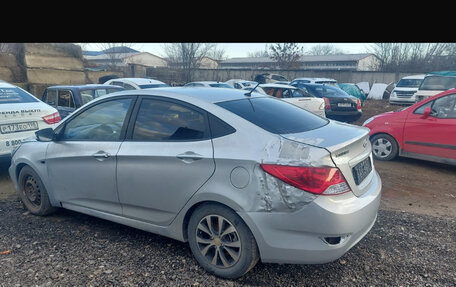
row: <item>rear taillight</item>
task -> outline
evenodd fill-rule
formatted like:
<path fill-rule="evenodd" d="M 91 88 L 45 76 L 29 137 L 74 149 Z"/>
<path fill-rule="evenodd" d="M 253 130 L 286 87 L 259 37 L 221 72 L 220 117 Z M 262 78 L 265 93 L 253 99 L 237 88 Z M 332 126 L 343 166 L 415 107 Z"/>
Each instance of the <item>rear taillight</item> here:
<path fill-rule="evenodd" d="M 329 98 L 323 97 L 325 104 L 325 108 L 326 110 L 330 110 L 331 108 L 330 102 Z"/>
<path fill-rule="evenodd" d="M 42 117 L 43 120 L 48 124 L 53 124 L 58 123 L 61 119 L 59 112 L 55 112 L 55 113 Z"/>
<path fill-rule="evenodd" d="M 310 167 L 290 166 L 266 164 L 260 164 L 264 171 L 288 184 L 305 191 L 322 195 L 337 195 L 351 191 L 344 177 L 338 168 L 328 167 Z"/>
<path fill-rule="evenodd" d="M 357 102 L 357 110 L 360 111 L 361 111 L 361 101 L 358 97 Z"/>

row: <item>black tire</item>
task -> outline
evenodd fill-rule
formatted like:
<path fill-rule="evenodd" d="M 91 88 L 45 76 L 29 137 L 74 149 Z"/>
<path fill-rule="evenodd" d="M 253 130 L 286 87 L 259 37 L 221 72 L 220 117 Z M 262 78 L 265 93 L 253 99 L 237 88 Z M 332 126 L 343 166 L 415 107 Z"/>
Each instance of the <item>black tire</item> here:
<path fill-rule="evenodd" d="M 398 154 L 398 145 L 396 140 L 391 136 L 387 134 L 377 134 L 370 138 L 372 145 L 372 152 L 375 159 L 384 161 L 388 161 L 394 159 Z"/>
<path fill-rule="evenodd" d="M 51 206 L 48 195 L 46 189 L 37 173 L 29 166 L 25 166 L 20 170 L 18 181 L 20 189 L 19 191 L 19 195 L 23 203 L 28 210 L 33 214 L 41 216 L 47 215 L 54 212 L 58 209 Z"/>
<path fill-rule="evenodd" d="M 193 254 L 198 262 L 207 272 L 223 278 L 232 279 L 239 278 L 255 266 L 259 259 L 259 252 L 253 235 L 247 226 L 239 216 L 232 210 L 222 205 L 216 204 L 204 204 L 197 208 L 193 213 L 189 221 L 188 228 L 188 241 Z M 202 231 L 203 226 L 214 231 L 215 236 L 211 238 L 209 234 Z M 217 223 L 219 218 L 223 218 L 221 226 Z M 211 222 L 212 229 L 207 225 L 209 219 Z M 224 230 L 227 232 L 223 236 Z M 215 257 L 215 265 L 213 262 Z M 204 250 L 206 252 L 203 256 Z"/>

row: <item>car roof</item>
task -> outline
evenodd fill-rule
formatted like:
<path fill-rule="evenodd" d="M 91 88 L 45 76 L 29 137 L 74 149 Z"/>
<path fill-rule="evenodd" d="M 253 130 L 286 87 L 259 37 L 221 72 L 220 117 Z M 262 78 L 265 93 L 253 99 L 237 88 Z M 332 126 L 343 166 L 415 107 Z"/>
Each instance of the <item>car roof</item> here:
<path fill-rule="evenodd" d="M 197 83 L 208 84 L 217 83 L 221 83 L 225 84 L 225 82 L 209 81 L 195 81 L 191 82 L 188 83 Z"/>
<path fill-rule="evenodd" d="M 70 89 L 89 89 L 108 88 L 118 88 L 122 89 L 124 88 L 116 85 L 104 84 L 86 84 L 84 85 L 57 85 L 47 87 L 49 88 Z"/>
<path fill-rule="evenodd" d="M 138 85 L 151 84 L 160 84 L 164 82 L 160 82 L 162 81 L 146 78 L 117 78 L 109 80 L 109 82 L 119 81 L 123 82 L 130 82 L 134 83 Z"/>
<path fill-rule="evenodd" d="M 429 73 L 425 75 L 428 76 L 448 76 L 455 77 L 456 75 L 456 71 L 435 71 L 433 72 L 429 72 Z"/>
<path fill-rule="evenodd" d="M 260 84 L 259 86 L 263 88 L 282 88 L 297 89 L 297 87 L 285 84 L 269 83 L 265 84 Z"/>
<path fill-rule="evenodd" d="M 400 79 L 425 79 L 423 78 L 427 75 L 423 74 L 418 74 L 416 75 L 412 75 L 403 77 Z"/>
<path fill-rule="evenodd" d="M 96 100 L 125 95 L 142 95 L 161 96 L 184 100 L 187 99 L 195 99 L 209 103 L 214 103 L 232 100 L 236 100 L 248 98 L 269 97 L 257 92 L 250 93 L 250 96 L 246 96 L 248 91 L 241 89 L 224 88 L 212 89 L 201 87 L 160 87 L 160 88 L 136 90 L 126 90 L 105 95 L 96 99 Z"/>
<path fill-rule="evenodd" d="M 3 88 L 16 88 L 17 86 L 11 84 L 0 80 L 0 87 Z"/>

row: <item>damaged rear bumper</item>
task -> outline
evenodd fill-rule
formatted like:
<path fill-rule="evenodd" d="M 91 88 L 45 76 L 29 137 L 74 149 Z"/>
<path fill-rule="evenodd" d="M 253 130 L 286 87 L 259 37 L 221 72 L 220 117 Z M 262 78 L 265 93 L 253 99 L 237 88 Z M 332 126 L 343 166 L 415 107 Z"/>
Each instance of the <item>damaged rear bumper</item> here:
<path fill-rule="evenodd" d="M 338 259 L 343 255 L 366 235 L 375 223 L 380 202 L 381 192 L 381 179 L 376 171 L 373 181 L 368 191 L 358 198 L 351 193 L 344 194 L 337 196 L 320 196 L 309 204 L 294 212 L 240 212 L 239 214 L 249 226 L 255 237 L 260 253 L 262 262 L 275 263 L 316 264 L 327 263 Z"/>

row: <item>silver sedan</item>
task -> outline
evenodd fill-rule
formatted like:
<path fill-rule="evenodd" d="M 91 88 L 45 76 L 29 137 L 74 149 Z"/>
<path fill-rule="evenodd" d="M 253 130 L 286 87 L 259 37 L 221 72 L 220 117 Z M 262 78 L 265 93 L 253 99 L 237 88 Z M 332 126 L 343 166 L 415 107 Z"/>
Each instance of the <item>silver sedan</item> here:
<path fill-rule="evenodd" d="M 368 129 L 325 119 L 286 102 L 268 96 L 234 89 L 181 88 L 159 88 L 148 90 L 122 91 L 99 98 L 78 109 L 55 128 L 36 132 L 36 140 L 24 143 L 13 152 L 10 175 L 24 204 L 35 215 L 46 215 L 58 208 L 65 208 L 127 225 L 189 243 L 195 258 L 208 272 L 224 278 L 237 278 L 249 271 L 258 262 L 314 264 L 334 261 L 344 254 L 368 233 L 376 220 L 381 194 L 381 181 L 373 165 Z"/>

